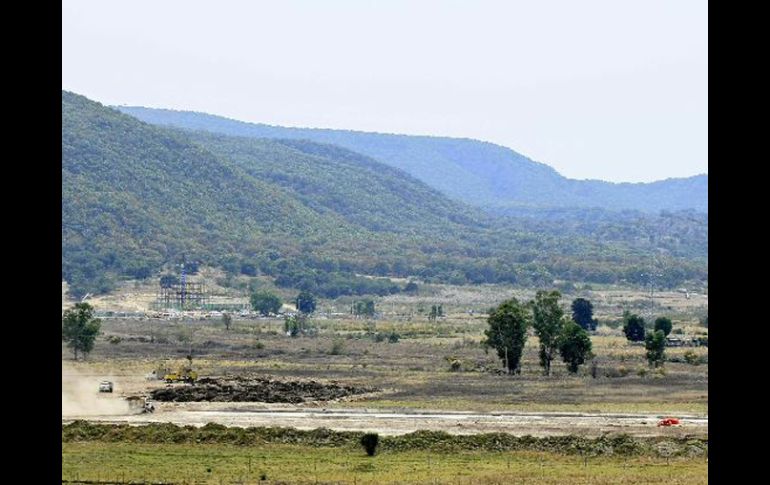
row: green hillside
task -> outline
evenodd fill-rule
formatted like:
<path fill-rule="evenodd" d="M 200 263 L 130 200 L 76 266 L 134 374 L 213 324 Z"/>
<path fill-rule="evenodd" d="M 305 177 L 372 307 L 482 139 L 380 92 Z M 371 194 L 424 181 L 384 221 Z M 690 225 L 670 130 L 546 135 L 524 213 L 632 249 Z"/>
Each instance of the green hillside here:
<path fill-rule="evenodd" d="M 149 123 L 237 136 L 263 138 L 303 139 L 337 145 L 368 156 L 402 170 L 451 197 L 469 204 L 512 215 L 531 208 L 602 208 L 610 210 L 636 210 L 651 213 L 692 209 L 705 213 L 708 209 L 708 176 L 704 175 L 646 183 L 612 183 L 594 180 L 574 180 L 562 176 L 549 166 L 532 160 L 506 147 L 471 139 L 372 133 L 345 130 L 290 128 L 237 121 L 209 114 L 138 107 L 118 107 L 122 111 Z"/>
<path fill-rule="evenodd" d="M 673 224 L 658 221 L 662 216 L 633 215 L 650 222 L 634 232 L 625 229 L 628 222 L 613 215 L 592 225 L 565 223 L 565 218 L 492 217 L 451 199 L 404 172 L 343 148 L 299 140 L 268 140 L 188 132 L 149 125 L 78 95 L 62 92 L 62 275 L 76 294 L 109 290 L 117 279 L 150 277 L 182 259 L 221 267 L 231 274 L 272 275 L 278 285 L 311 290 L 328 298 L 343 294 L 390 293 L 402 288 L 388 280 L 360 277 L 355 274 L 407 277 L 461 284 L 505 282 L 533 286 L 550 286 L 554 279 L 601 282 L 636 281 L 648 269 L 651 251 L 661 254 L 657 263 L 667 275 L 660 281 L 672 285 L 689 280 L 706 280 L 704 221 L 687 219 L 686 215 L 672 214 L 684 236 L 674 240 L 656 232 Z M 591 233 L 603 230 L 601 240 Z"/>

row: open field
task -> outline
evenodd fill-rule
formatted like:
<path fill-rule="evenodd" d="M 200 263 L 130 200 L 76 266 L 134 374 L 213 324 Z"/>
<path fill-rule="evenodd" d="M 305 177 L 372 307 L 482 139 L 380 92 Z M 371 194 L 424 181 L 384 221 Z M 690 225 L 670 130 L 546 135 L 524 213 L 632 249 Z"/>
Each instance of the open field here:
<path fill-rule="evenodd" d="M 582 483 L 706 483 L 708 446 L 704 440 L 668 438 L 635 438 L 619 435 L 590 439 L 573 436 L 548 438 L 516 437 L 500 434 L 458 436 L 429 432 L 381 438 L 376 456 L 367 458 L 359 444 L 361 433 L 336 432 L 325 429 L 299 431 L 289 428 L 258 428 L 240 429 L 214 425 L 198 428 L 157 425 L 140 427 L 100 425 L 78 422 L 63 427 L 63 477 L 68 480 L 159 481 L 183 483 L 485 483 L 509 483 L 511 479 L 528 483 L 564 483 L 568 480 Z"/>
<path fill-rule="evenodd" d="M 319 428 L 353 432 L 376 431 L 387 439 L 420 430 L 442 431 L 460 437 L 500 431 L 510 436 L 599 437 L 618 432 L 645 439 L 708 439 L 708 347 L 667 348 L 665 370 L 648 369 L 643 347 L 630 345 L 614 325 L 626 307 L 641 314 L 670 315 L 683 337 L 706 334 L 697 319 L 707 313 L 707 296 L 656 292 L 652 308 L 648 292 L 602 288 L 591 293 L 601 325 L 592 337 L 595 367 L 584 365 L 577 376 L 570 375 L 559 360 L 551 377 L 543 376 L 538 364 L 537 338 L 530 334 L 522 360 L 522 374 L 512 377 L 501 372 L 500 359 L 481 345 L 487 325 L 484 311 L 512 294 L 527 300 L 533 293 L 495 286 L 457 287 L 435 285 L 423 288 L 418 296 L 398 295 L 377 299 L 378 320 L 356 319 L 344 312 L 353 299 L 319 302 L 311 336 L 287 337 L 282 318 L 235 318 L 229 332 L 218 319 L 105 318 L 94 350 L 86 361 L 73 362 L 67 348 L 62 346 L 63 376 L 63 424 L 80 418 L 95 422 L 132 424 L 163 423 L 200 427 L 212 421 L 234 427 L 279 426 L 307 430 Z M 103 480 L 125 475 L 126 479 L 208 483 L 257 482 L 263 473 L 269 483 L 458 483 L 509 483 L 514 476 L 518 483 L 707 483 L 706 458 L 676 457 L 667 465 L 663 456 L 607 456 L 588 458 L 544 450 L 489 451 L 473 449 L 455 453 L 415 449 L 405 450 L 386 449 L 372 460 L 356 448 L 306 448 L 297 444 L 267 443 L 246 447 L 227 444 L 143 443 L 95 443 L 87 441 L 63 442 L 63 479 Z M 259 376 L 291 382 L 309 381 L 378 389 L 373 392 L 330 400 L 293 403 L 219 402 L 157 402 L 154 414 L 134 414 L 123 405 L 124 396 L 145 395 L 172 385 L 144 378 L 157 367 L 179 368 L 192 350 L 194 368 L 203 376 Z M 101 311 L 141 307 L 142 297 L 131 296 L 115 307 L 122 295 L 96 300 Z M 426 317 L 431 304 L 442 304 L 447 316 L 433 322 Z M 98 395 L 96 388 L 102 379 L 116 383 L 113 395 Z M 657 427 L 658 419 L 670 416 L 681 418 L 681 426 Z"/>
<path fill-rule="evenodd" d="M 122 339 L 119 344 L 98 343 L 88 362 L 68 362 L 67 367 L 97 382 L 111 376 L 118 393 L 144 393 L 164 383 L 145 381 L 144 376 L 160 363 L 175 368 L 184 363 L 183 356 L 193 349 L 195 366 L 202 375 L 265 375 L 288 379 L 332 380 L 351 385 L 376 387 L 383 391 L 362 397 L 323 403 L 328 408 L 376 408 L 488 412 L 556 412 L 666 414 L 708 415 L 708 364 L 695 364 L 708 361 L 707 348 L 669 348 L 665 371 L 652 371 L 647 367 L 642 347 L 631 345 L 613 329 L 592 337 L 597 364 L 595 379 L 586 365 L 577 376 L 570 376 L 563 366 L 557 364 L 551 377 L 542 376 L 537 361 L 537 338 L 530 337 L 524 354 L 522 375 L 514 376 L 501 375 L 499 359 L 492 353 L 485 353 L 480 343 L 485 325 L 484 318 L 459 314 L 438 322 L 337 319 L 315 321 L 317 336 L 290 338 L 283 334 L 283 323 L 280 319 L 236 320 L 229 332 L 217 321 L 181 321 L 108 319 L 103 322 L 104 335 Z M 378 341 L 377 334 L 387 335 L 396 331 L 401 337 L 398 342 Z M 461 361 L 460 371 L 450 372 L 449 360 Z M 687 351 L 699 359 L 691 364 L 683 357 Z M 63 360 L 68 358 L 67 349 L 63 347 Z"/>
<path fill-rule="evenodd" d="M 211 484 L 234 483 L 309 484 L 315 483 L 356 484 L 407 483 L 436 484 L 494 484 L 517 483 L 542 484 L 681 484 L 708 484 L 708 471 L 706 459 L 675 458 L 668 461 L 660 457 L 612 457 L 590 458 L 586 461 L 582 457 L 543 452 L 512 452 L 502 453 L 478 452 L 444 453 L 412 451 L 383 453 L 370 459 L 361 450 L 340 452 L 338 448 L 310 448 L 293 445 L 266 445 L 255 447 L 201 444 L 189 445 L 167 445 L 120 443 L 63 443 L 62 479 L 67 480 L 162 481 L 166 483 L 196 483 Z"/>

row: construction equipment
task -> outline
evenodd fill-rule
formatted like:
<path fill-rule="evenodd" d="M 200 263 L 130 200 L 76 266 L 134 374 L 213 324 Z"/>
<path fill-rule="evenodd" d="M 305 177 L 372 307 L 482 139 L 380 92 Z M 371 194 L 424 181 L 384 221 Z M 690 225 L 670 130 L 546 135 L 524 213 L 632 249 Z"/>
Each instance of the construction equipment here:
<path fill-rule="evenodd" d="M 164 380 L 165 376 L 172 373 L 171 369 L 167 367 L 160 366 L 153 370 L 145 376 L 146 380 Z"/>
<path fill-rule="evenodd" d="M 154 403 L 145 397 L 141 396 L 131 396 L 126 398 L 129 405 L 129 409 L 133 412 L 146 413 L 150 413 L 154 412 L 155 408 Z"/>
<path fill-rule="evenodd" d="M 166 374 L 163 379 L 168 383 L 183 382 L 193 384 L 198 378 L 198 373 L 190 367 L 182 367 L 178 372 L 174 372 Z"/>
<path fill-rule="evenodd" d="M 113 391 L 113 383 L 110 381 L 102 381 L 99 386 L 99 392 L 105 392 L 112 393 Z"/>

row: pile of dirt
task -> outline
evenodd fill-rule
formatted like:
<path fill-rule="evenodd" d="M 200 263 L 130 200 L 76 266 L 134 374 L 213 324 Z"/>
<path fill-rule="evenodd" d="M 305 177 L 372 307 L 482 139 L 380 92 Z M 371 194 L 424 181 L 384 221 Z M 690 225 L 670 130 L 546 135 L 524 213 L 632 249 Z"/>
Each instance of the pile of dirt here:
<path fill-rule="evenodd" d="M 276 380 L 264 377 L 240 377 L 200 378 L 195 385 L 171 386 L 151 391 L 152 398 L 158 401 L 189 402 L 197 401 L 224 402 L 300 403 L 311 401 L 325 401 L 342 398 L 348 396 L 379 391 L 379 389 L 373 388 L 342 385 L 335 382 L 323 383 L 311 380 L 307 381 L 288 381 Z"/>

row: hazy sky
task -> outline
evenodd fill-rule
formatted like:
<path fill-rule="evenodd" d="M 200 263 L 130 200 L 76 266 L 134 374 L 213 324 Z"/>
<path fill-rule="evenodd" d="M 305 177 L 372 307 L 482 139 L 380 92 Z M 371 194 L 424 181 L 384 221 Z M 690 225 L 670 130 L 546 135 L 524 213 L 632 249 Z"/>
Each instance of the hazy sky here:
<path fill-rule="evenodd" d="M 241 120 L 289 126 L 341 128 L 368 131 L 477 138 L 508 146 L 573 178 L 594 178 L 615 181 L 645 181 L 707 173 L 707 0 L 445 1 L 417 0 L 144 1 L 63 0 L 62 87 L 109 105 L 123 104 L 201 111 Z"/>

